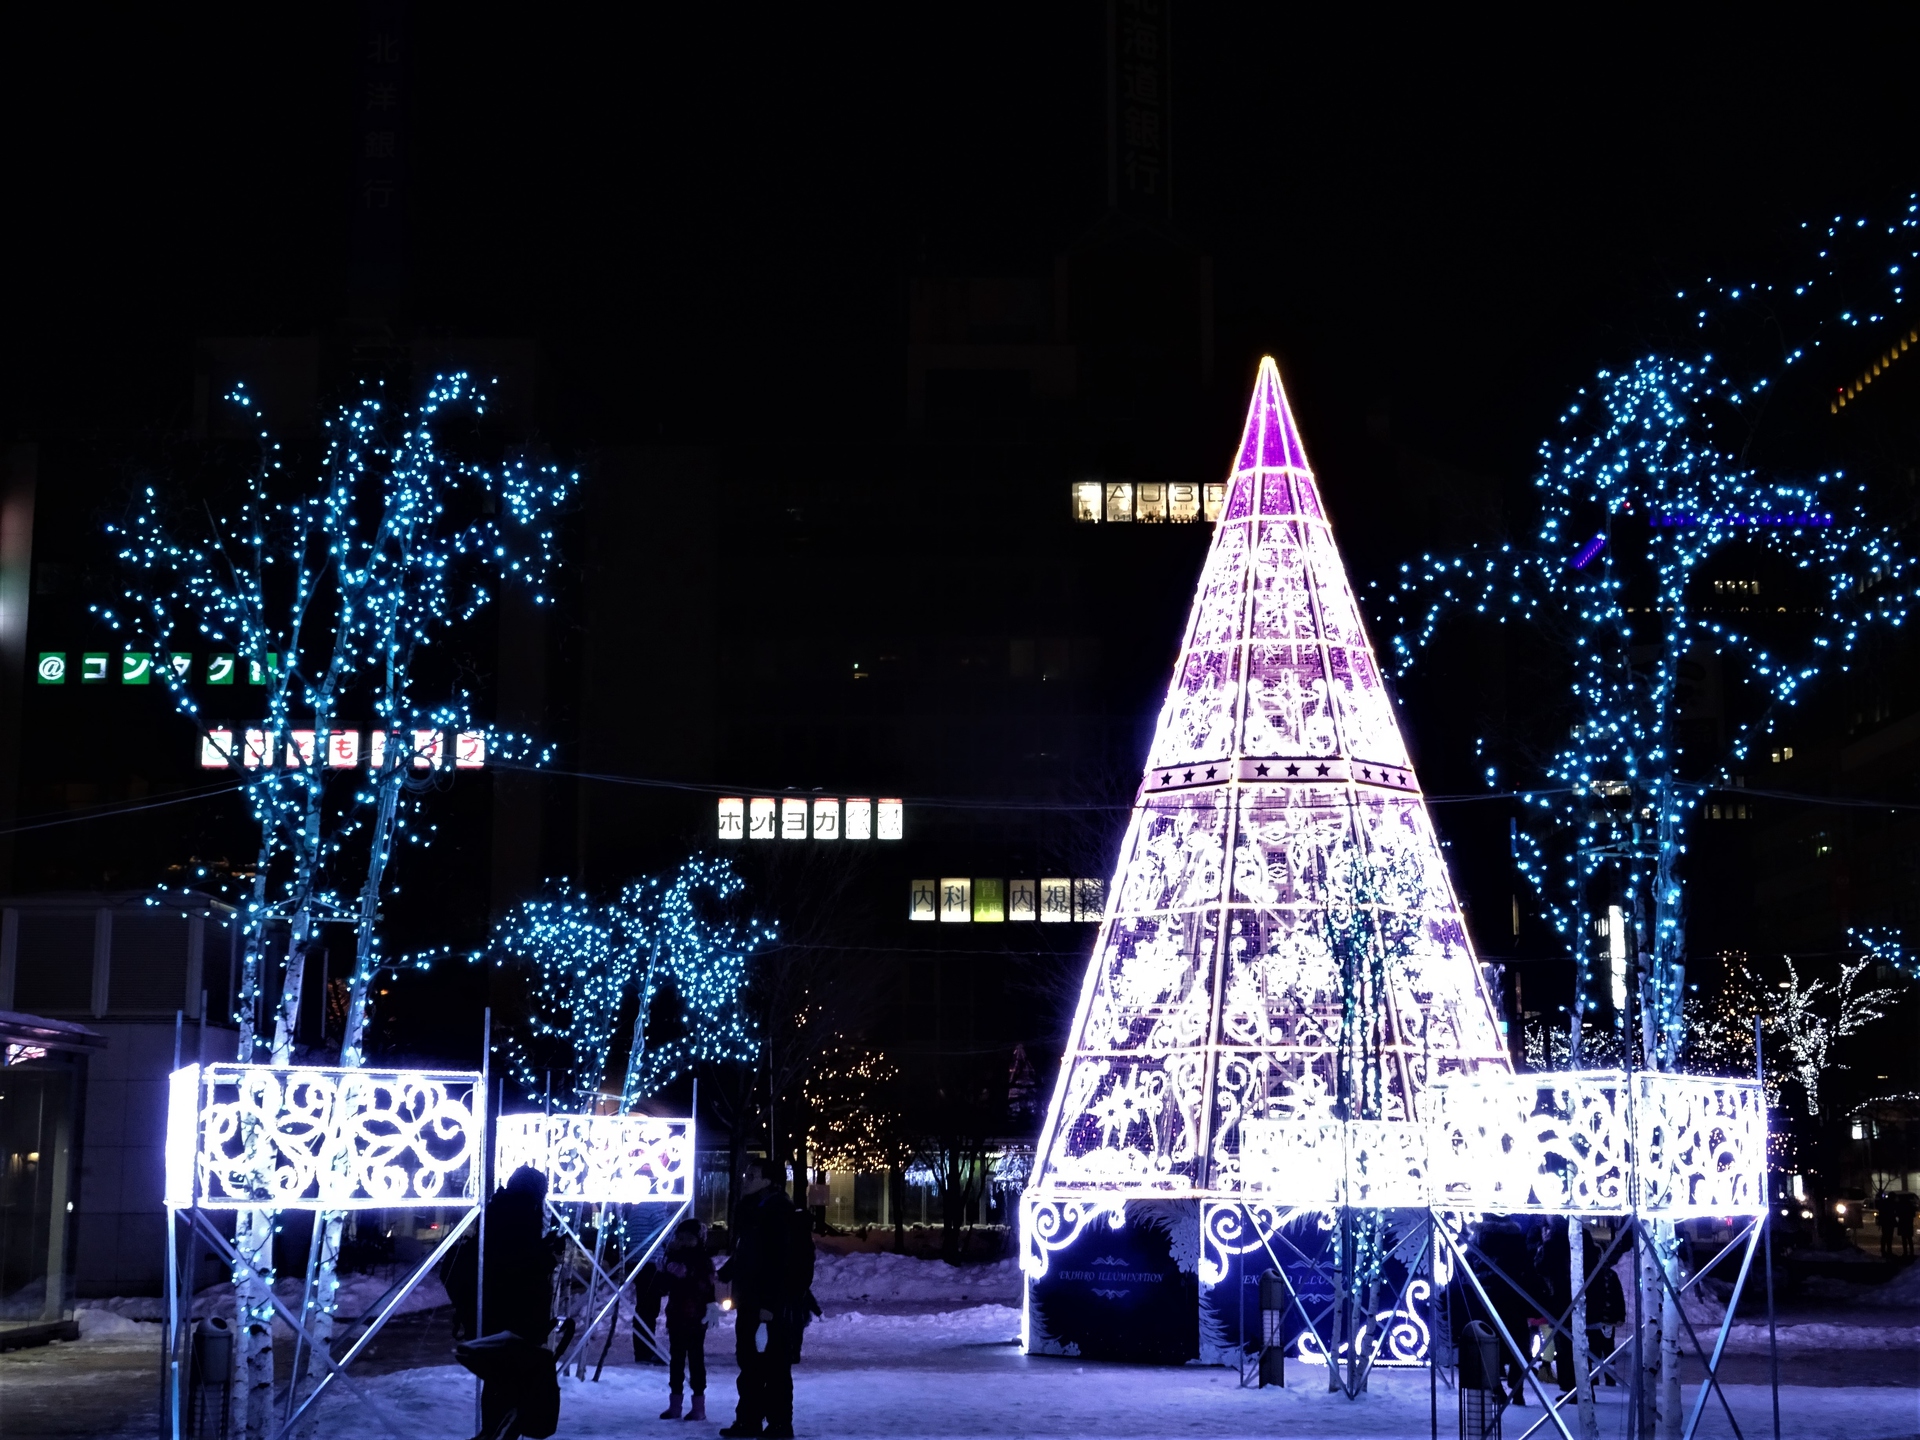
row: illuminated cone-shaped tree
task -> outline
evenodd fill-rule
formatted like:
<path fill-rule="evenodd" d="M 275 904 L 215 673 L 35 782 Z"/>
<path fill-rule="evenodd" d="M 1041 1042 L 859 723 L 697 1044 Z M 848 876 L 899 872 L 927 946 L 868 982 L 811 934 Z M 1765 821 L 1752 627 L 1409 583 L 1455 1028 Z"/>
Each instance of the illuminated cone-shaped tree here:
<path fill-rule="evenodd" d="M 1240 1124 L 1246 1119 L 1414 1120 L 1432 1079 L 1510 1065 L 1453 889 L 1275 365 L 1265 358 L 1116 873 L 1043 1133 L 1027 1208 L 1030 1275 L 1044 1268 L 1045 1250 L 1069 1244 L 1100 1205 L 1174 1199 L 1229 1205 L 1240 1198 Z"/>

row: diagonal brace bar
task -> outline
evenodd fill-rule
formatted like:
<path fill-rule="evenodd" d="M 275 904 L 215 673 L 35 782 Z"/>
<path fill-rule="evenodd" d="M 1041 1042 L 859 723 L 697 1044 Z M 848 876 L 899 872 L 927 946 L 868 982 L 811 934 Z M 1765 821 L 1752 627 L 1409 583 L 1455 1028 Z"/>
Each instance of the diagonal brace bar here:
<path fill-rule="evenodd" d="M 328 1376 L 323 1378 L 271 1440 L 281 1440 L 318 1397 L 336 1373 L 343 1372 L 372 1340 L 405 1299 L 437 1264 L 448 1250 L 479 1217 L 480 1206 L 468 1210 L 429 1256 L 389 1300 Z"/>
<path fill-rule="evenodd" d="M 306 1333 L 305 1328 L 273 1291 L 259 1270 L 243 1258 L 217 1229 L 198 1210 L 189 1212 L 195 1224 L 232 1266 L 242 1267 L 265 1284 L 265 1293 L 273 1308 L 284 1322 L 296 1333 Z M 323 1347 L 315 1347 L 314 1351 L 329 1368 L 330 1375 L 341 1374 L 344 1382 L 354 1395 L 375 1412 L 376 1417 L 390 1433 L 400 1437 L 401 1432 L 394 1427 L 385 1410 L 375 1405 L 367 1395 L 342 1374 L 342 1368 Z M 313 1338 L 309 1332 L 308 1337 L 310 1344 Z"/>
<path fill-rule="evenodd" d="M 1435 1226 L 1436 1230 L 1458 1262 L 1460 1270 L 1479 1296 L 1503 1341 L 1520 1365 L 1526 1381 L 1531 1384 L 1541 1404 L 1565 1440 L 1574 1439 L 1559 1412 L 1559 1406 L 1549 1399 L 1534 1373 L 1529 1357 L 1519 1348 L 1460 1247 L 1445 1231 L 1444 1226 Z"/>

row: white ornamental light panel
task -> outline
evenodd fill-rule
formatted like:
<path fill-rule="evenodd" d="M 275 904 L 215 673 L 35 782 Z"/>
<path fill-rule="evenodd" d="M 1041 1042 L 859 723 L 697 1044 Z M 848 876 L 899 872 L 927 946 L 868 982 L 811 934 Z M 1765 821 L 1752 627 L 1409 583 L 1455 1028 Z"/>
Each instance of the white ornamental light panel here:
<path fill-rule="evenodd" d="M 1251 1203 L 1318 1210 L 1341 1208 L 1436 1208 L 1460 1212 L 1617 1215 L 1629 1212 L 1669 1219 L 1757 1214 L 1765 1211 L 1766 1115 L 1759 1083 L 1670 1073 L 1558 1072 L 1439 1081 L 1426 1096 L 1422 1121 L 1246 1120 L 1241 1122 L 1241 1195 Z"/>
<path fill-rule="evenodd" d="M 1242 440 L 1120 857 L 1043 1136 L 1035 1184 L 1042 1193 L 1092 1189 L 1134 1195 L 1237 1194 L 1244 1121 L 1323 1122 L 1333 1116 L 1342 1009 L 1342 970 L 1328 936 L 1327 916 L 1345 907 L 1395 952 L 1384 989 L 1363 1010 L 1381 1070 L 1380 1122 L 1413 1121 L 1430 1078 L 1507 1073 L 1511 1067 L 1436 839 L 1275 366 L 1263 359 Z"/>
<path fill-rule="evenodd" d="M 460 1207 L 478 1203 L 485 1116 L 474 1111 L 481 1085 L 478 1073 L 219 1064 L 187 1066 L 171 1074 L 165 1152 L 165 1200 L 169 1206 L 222 1209 L 345 1210 L 368 1208 Z"/>
<path fill-rule="evenodd" d="M 696 1138 L 692 1120 L 634 1115 L 521 1115 L 501 1117 L 496 1123 L 495 1175 L 501 1183 L 523 1164 L 547 1174 L 550 1202 L 616 1203 L 680 1202 L 692 1196 Z"/>

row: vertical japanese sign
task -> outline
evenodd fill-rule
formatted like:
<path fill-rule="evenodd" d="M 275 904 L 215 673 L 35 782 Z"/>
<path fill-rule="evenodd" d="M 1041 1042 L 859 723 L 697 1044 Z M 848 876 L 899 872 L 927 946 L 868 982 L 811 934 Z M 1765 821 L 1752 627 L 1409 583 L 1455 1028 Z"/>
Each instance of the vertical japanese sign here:
<path fill-rule="evenodd" d="M 1166 220 L 1171 217 L 1170 11 L 1167 0 L 1111 0 L 1109 56 L 1110 129 L 1109 202 L 1115 209 L 1149 219 Z"/>
<path fill-rule="evenodd" d="M 769 840 L 775 838 L 777 833 L 777 809 L 775 801 L 770 797 L 754 797 L 749 804 L 748 838 L 758 840 Z"/>
<path fill-rule="evenodd" d="M 980 878 L 975 880 L 972 903 L 972 918 L 977 923 L 999 923 L 1006 919 L 1004 881 L 998 878 Z"/>
<path fill-rule="evenodd" d="M 1039 918 L 1042 922 L 1067 923 L 1072 922 L 1072 881 L 1067 878 L 1043 878 L 1040 882 L 1040 911 Z"/>
<path fill-rule="evenodd" d="M 911 882 L 909 918 L 914 921 L 935 921 L 938 917 L 938 882 L 932 879 L 916 879 Z"/>
<path fill-rule="evenodd" d="M 790 840 L 805 840 L 808 835 L 807 817 L 808 803 L 804 798 L 784 797 L 781 802 L 781 837 Z"/>
<path fill-rule="evenodd" d="M 1036 882 L 1031 879 L 1013 879 L 1008 882 L 1007 916 L 1010 921 L 1032 921 L 1038 919 L 1038 894 Z"/>
<path fill-rule="evenodd" d="M 943 923 L 967 923 L 971 921 L 971 878 L 943 878 L 940 882 L 940 918 Z"/>
<path fill-rule="evenodd" d="M 404 6 L 401 0 L 370 0 L 366 7 L 354 143 L 350 280 L 353 297 L 378 313 L 397 305 L 404 288 L 404 121 L 405 117 Z"/>

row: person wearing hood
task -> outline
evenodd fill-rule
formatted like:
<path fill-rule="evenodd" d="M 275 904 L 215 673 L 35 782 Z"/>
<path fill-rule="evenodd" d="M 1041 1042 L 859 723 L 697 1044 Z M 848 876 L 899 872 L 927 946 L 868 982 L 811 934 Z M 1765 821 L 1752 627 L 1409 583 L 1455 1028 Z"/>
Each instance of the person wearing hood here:
<path fill-rule="evenodd" d="M 555 1251 L 546 1234 L 543 1214 L 548 1178 L 530 1166 L 521 1166 L 486 1203 L 483 1280 L 479 1286 L 463 1286 L 467 1297 L 478 1287 L 482 1303 L 478 1316 L 462 1316 L 462 1327 L 470 1334 L 482 1326 L 487 1333 L 456 1347 L 456 1358 L 482 1380 L 480 1440 L 513 1440 L 521 1435 L 550 1436 L 557 1425 L 559 1398 L 553 1353 L 544 1347 L 554 1324 L 551 1305 Z"/>

